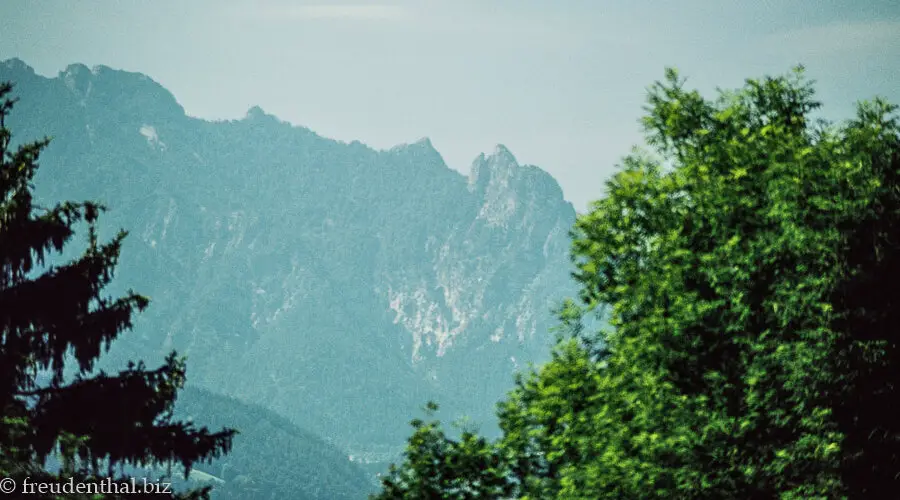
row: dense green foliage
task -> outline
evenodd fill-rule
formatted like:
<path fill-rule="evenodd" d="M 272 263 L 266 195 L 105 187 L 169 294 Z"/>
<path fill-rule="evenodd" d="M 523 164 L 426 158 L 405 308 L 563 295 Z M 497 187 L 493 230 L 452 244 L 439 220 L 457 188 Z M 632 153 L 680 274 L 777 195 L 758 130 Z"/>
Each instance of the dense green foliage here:
<path fill-rule="evenodd" d="M 504 457 L 487 474 L 458 466 L 468 459 L 457 455 L 439 464 L 421 457 L 431 449 L 466 452 L 435 428 L 418 425 L 403 464 L 386 477 L 380 498 L 434 498 L 434 476 L 457 488 L 501 481 L 505 496 L 520 498 L 786 498 L 894 498 L 900 489 L 900 406 L 896 403 L 900 363 L 897 338 L 900 252 L 900 130 L 893 106 L 881 100 L 860 103 L 856 118 L 838 126 L 811 118 L 817 107 L 812 86 L 799 69 L 788 76 L 747 81 L 744 87 L 709 100 L 685 88 L 674 69 L 650 89 L 645 126 L 652 153 L 638 150 L 626 159 L 590 212 L 579 217 L 573 232 L 573 256 L 585 314 L 606 306 L 610 327 L 595 338 L 585 333 L 559 343 L 552 361 L 522 378 L 500 407 L 502 438 L 476 450 L 480 456 Z M 563 312 L 567 322 L 579 316 L 572 305 Z"/>
<path fill-rule="evenodd" d="M 32 192 L 38 157 L 49 141 L 45 140 L 11 148 L 11 134 L 4 121 L 14 104 L 9 83 L 0 87 L 0 477 L 52 481 L 114 477 L 117 465 L 182 465 L 188 472 L 193 464 L 228 451 L 234 430 L 215 432 L 173 419 L 172 406 L 185 377 L 185 362 L 172 353 L 160 368 L 148 371 L 143 364 L 129 364 L 126 370 L 114 375 L 94 371 L 95 362 L 121 332 L 131 327 L 132 312 L 146 308 L 149 299 L 134 293 L 115 299 L 100 295 L 112 277 L 125 233 L 121 232 L 109 243 L 99 243 L 95 223 L 103 207 L 93 203 L 61 203 L 49 208 L 34 206 Z M 79 258 L 55 267 L 47 260 L 61 253 L 81 220 L 88 225 L 88 247 Z M 63 467 L 55 474 L 43 469 L 47 456 L 58 455 Z M 40 373 L 50 373 L 49 383 L 40 383 Z M 184 496 L 205 496 L 203 489 Z"/>
<path fill-rule="evenodd" d="M 496 498 L 509 493 L 509 485 L 506 479 L 503 458 L 487 440 L 466 429 L 458 440 L 449 439 L 441 429 L 438 421 L 427 422 L 417 419 L 411 423 L 415 431 L 410 440 L 406 453 L 407 466 L 402 469 L 392 465 L 388 476 L 383 480 L 384 490 L 381 496 L 385 498 L 410 498 L 411 492 L 414 498 L 439 498 L 451 500 L 460 500 L 472 498 Z M 430 417 L 439 409 L 435 403 L 428 403 L 426 412 Z M 475 481 L 466 480 L 477 476 Z"/>

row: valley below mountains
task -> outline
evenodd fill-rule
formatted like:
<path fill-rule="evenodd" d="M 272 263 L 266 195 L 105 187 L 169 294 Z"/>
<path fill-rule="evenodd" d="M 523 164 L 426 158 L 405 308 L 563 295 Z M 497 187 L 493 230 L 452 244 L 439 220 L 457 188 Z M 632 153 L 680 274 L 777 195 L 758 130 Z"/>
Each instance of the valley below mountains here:
<path fill-rule="evenodd" d="M 110 209 L 101 218 L 102 237 L 110 239 L 120 227 L 129 231 L 111 291 L 118 294 L 129 288 L 152 298 L 151 306 L 137 318 L 134 330 L 114 343 L 103 368 L 120 369 L 128 359 L 145 360 L 152 367 L 173 349 L 188 356 L 188 385 L 274 412 L 298 427 L 315 434 L 373 475 L 398 457 L 410 432 L 409 424 L 429 399 L 440 403 L 445 422 L 466 414 L 491 435 L 494 405 L 513 385 L 513 373 L 548 357 L 556 320 L 550 309 L 577 292 L 570 274 L 568 231 L 576 216 L 553 177 L 535 166 L 521 165 L 503 145 L 475 159 L 468 177 L 448 167 L 428 139 L 385 150 L 329 139 L 254 108 L 241 120 L 208 121 L 188 116 L 169 91 L 143 74 L 73 64 L 52 79 L 37 74 L 21 60 L 0 62 L 0 80 L 13 82 L 18 103 L 8 124 L 21 142 L 52 136 L 34 184 L 42 202 L 98 200 Z M 191 416 L 202 425 L 208 420 L 195 406 Z"/>

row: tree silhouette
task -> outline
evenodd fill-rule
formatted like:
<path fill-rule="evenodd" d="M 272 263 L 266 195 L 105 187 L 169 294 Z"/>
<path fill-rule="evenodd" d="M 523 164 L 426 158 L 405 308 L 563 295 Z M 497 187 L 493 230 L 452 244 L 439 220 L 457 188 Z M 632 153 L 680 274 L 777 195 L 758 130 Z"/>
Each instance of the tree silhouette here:
<path fill-rule="evenodd" d="M 186 377 L 184 360 L 171 353 L 160 368 L 149 370 L 142 363 L 132 364 L 118 374 L 94 373 L 95 362 L 122 332 L 132 327 L 132 315 L 148 306 L 149 299 L 130 291 L 122 298 L 103 297 L 103 289 L 111 281 L 126 231 L 121 231 L 108 243 L 99 242 L 95 223 L 105 207 L 93 202 L 63 202 L 47 208 L 34 205 L 32 183 L 40 153 L 49 145 L 49 138 L 12 148 L 6 118 L 14 106 L 11 83 L 0 83 L 0 287 L 0 471 L 0 476 L 60 481 L 73 477 L 83 480 L 104 478 L 127 479 L 115 473 L 117 466 L 153 467 L 176 464 L 182 466 L 187 477 L 193 464 L 228 452 L 235 430 L 227 429 L 215 432 L 172 419 L 173 402 Z M 87 225 L 88 246 L 79 257 L 60 265 L 51 265 L 47 258 L 60 254 L 73 237 L 77 224 Z M 63 466 L 53 474 L 44 467 L 47 456 L 58 455 Z M 170 495 L 174 498 L 208 497 L 208 488 Z M 39 374 L 49 374 L 49 381 L 40 384 Z"/>

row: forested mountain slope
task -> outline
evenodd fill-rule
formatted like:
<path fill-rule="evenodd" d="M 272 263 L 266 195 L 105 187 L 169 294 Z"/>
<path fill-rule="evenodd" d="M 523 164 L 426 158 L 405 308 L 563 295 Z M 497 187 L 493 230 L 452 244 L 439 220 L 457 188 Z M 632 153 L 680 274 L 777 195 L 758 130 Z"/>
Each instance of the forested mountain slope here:
<path fill-rule="evenodd" d="M 242 430 L 234 439 L 234 446 L 229 454 L 210 463 L 197 466 L 195 471 L 208 474 L 213 482 L 213 500 L 279 499 L 318 500 L 361 499 L 372 490 L 372 485 L 362 468 L 350 461 L 347 455 L 318 437 L 297 427 L 285 419 L 259 406 L 245 404 L 233 399 L 188 386 L 179 393 L 175 413 L 178 418 L 190 419 L 212 428 L 228 427 Z"/>

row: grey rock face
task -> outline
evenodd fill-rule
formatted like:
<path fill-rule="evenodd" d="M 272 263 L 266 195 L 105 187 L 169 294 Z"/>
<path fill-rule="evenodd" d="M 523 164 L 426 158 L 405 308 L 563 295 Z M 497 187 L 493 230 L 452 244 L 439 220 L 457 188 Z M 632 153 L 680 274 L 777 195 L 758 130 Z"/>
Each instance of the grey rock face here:
<path fill-rule="evenodd" d="M 408 432 L 407 423 L 428 399 L 436 399 L 449 413 L 489 422 L 494 403 L 511 387 L 515 369 L 547 356 L 553 305 L 576 290 L 569 277 L 568 230 L 576 216 L 553 177 L 536 167 L 521 165 L 503 145 L 475 160 L 468 179 L 447 167 L 428 139 L 382 151 L 323 138 L 308 129 L 289 125 L 255 107 L 242 120 L 210 122 L 188 117 L 172 95 L 145 75 L 73 64 L 53 79 L 41 78 L 19 60 L 0 62 L 0 80 L 13 80 L 20 102 L 9 120 L 18 140 L 54 136 L 36 180 L 39 196 L 47 200 L 97 199 L 111 207 L 104 221 L 107 237 L 120 226 L 129 230 L 115 286 L 131 287 L 150 296 L 154 303 L 110 353 L 112 363 L 138 357 L 152 363 L 172 348 L 189 356 L 189 383 L 270 408 L 361 456 L 400 448 Z"/>

